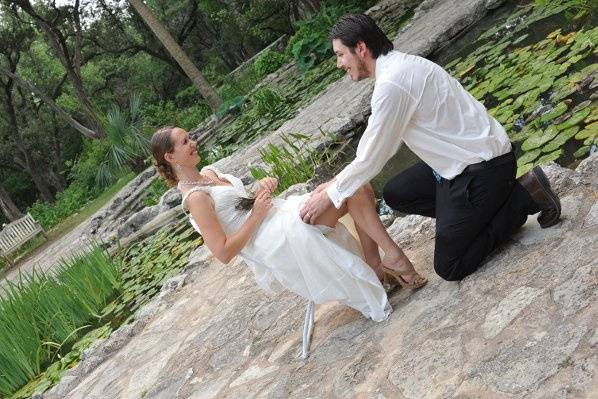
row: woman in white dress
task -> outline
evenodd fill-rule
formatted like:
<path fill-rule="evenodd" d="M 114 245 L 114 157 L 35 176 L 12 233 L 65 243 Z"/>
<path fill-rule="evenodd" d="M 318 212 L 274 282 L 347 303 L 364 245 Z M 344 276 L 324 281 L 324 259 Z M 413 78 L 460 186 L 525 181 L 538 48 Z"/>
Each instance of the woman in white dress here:
<path fill-rule="evenodd" d="M 205 243 L 216 258 L 226 264 L 237 255 L 241 256 L 252 270 L 258 284 L 266 290 L 277 290 L 284 287 L 316 303 L 339 301 L 355 309 L 375 321 L 385 321 L 391 310 L 385 291 L 380 282 L 384 274 L 382 268 L 393 271 L 392 276 L 403 286 L 417 289 L 428 281 L 418 274 L 401 250 L 388 235 L 376 212 L 373 191 L 369 185 L 360 189 L 340 210 L 334 209 L 318 218 L 316 225 L 305 224 L 298 215 L 303 201 L 310 195 L 290 196 L 286 199 L 272 199 L 271 195 L 278 185 L 275 178 L 265 178 L 258 182 L 254 201 L 242 200 L 249 196 L 241 181 L 232 175 L 224 174 L 212 167 L 204 167 L 200 173 L 195 166 L 201 161 L 195 143 L 183 128 L 167 127 L 157 131 L 150 141 L 157 169 L 171 186 L 177 185 L 183 196 L 183 209 L 190 212 L 189 219 L 194 228 L 201 233 Z M 338 219 L 348 212 L 353 217 L 361 246 Z M 384 258 L 380 258 L 378 246 L 384 251 Z"/>

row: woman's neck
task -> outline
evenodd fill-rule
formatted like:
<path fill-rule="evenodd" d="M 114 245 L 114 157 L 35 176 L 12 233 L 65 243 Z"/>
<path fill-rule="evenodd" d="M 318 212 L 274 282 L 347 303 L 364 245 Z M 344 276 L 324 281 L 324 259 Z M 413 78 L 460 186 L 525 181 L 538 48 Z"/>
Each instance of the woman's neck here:
<path fill-rule="evenodd" d="M 200 181 L 206 180 L 205 179 L 202 174 L 194 167 L 188 167 L 182 166 L 176 173 L 179 182 Z"/>

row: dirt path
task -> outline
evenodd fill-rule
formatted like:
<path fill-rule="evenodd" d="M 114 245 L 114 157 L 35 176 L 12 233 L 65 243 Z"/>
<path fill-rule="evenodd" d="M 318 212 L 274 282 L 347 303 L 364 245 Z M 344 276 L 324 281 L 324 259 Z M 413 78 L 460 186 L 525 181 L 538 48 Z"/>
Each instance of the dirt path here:
<path fill-rule="evenodd" d="M 88 230 L 92 216 L 77 226 L 71 231 L 53 242 L 24 261 L 19 263 L 5 274 L 0 281 L 0 287 L 4 287 L 7 281 L 17 282 L 19 278 L 19 274 L 30 274 L 34 269 L 37 271 L 49 271 L 59 263 L 60 259 L 67 258 L 74 254 L 86 252 L 89 247 L 89 241 L 84 234 Z"/>

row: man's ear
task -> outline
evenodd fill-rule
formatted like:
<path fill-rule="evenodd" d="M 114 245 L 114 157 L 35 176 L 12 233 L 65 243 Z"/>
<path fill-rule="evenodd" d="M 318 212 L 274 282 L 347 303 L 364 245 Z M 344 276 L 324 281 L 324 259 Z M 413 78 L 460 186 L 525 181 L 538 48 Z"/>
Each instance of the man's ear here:
<path fill-rule="evenodd" d="M 362 58 L 365 58 L 369 50 L 366 45 L 364 41 L 358 41 L 356 44 L 355 49 L 356 53 Z"/>

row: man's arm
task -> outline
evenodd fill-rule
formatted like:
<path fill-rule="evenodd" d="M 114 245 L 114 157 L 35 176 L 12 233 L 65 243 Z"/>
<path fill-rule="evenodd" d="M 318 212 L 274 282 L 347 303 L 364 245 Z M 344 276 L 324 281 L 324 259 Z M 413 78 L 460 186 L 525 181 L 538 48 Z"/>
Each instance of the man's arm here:
<path fill-rule="evenodd" d="M 306 201 L 300 212 L 300 218 L 305 222 L 310 224 L 330 206 L 341 207 L 345 199 L 351 196 L 362 186 L 378 174 L 391 156 L 395 154 L 401 145 L 404 132 L 417 107 L 417 101 L 405 90 L 390 82 L 381 82 L 377 87 L 372 98 L 372 113 L 368 121 L 368 125 L 359 142 L 355 159 L 340 172 L 327 186 L 325 191 L 314 192 L 310 198 Z"/>
<path fill-rule="evenodd" d="M 344 200 L 352 195 L 362 186 L 368 182 L 379 173 L 388 160 L 396 153 L 402 143 L 405 130 L 417 107 L 417 101 L 404 89 L 390 82 L 382 82 L 378 88 L 378 93 L 372 100 L 372 113 L 368 121 L 368 125 L 360 140 L 356 154 L 356 158 L 339 173 L 327 189 L 327 194 L 335 207 L 340 208 Z"/>

